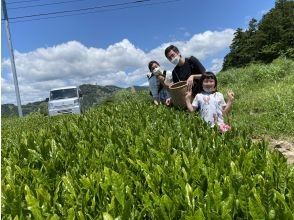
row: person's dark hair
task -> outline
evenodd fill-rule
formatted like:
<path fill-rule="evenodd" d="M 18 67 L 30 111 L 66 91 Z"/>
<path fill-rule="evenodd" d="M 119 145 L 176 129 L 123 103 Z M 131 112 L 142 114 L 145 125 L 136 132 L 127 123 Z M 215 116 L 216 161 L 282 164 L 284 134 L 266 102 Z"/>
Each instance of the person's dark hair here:
<path fill-rule="evenodd" d="M 214 73 L 212 72 L 204 72 L 206 73 L 202 74 L 200 80 L 200 84 L 203 92 L 203 83 L 204 79 L 213 79 L 215 82 L 215 91 L 217 91 L 217 79 Z"/>
<path fill-rule="evenodd" d="M 153 64 L 156 63 L 159 67 L 160 65 L 157 61 L 153 60 L 154 61 L 150 61 L 148 65 L 148 67 L 151 73 L 153 71 L 151 69 Z"/>
<path fill-rule="evenodd" d="M 177 47 L 173 45 L 168 46 L 165 50 L 165 54 L 166 58 L 168 58 L 167 55 L 172 49 L 175 53 L 179 53 L 179 51 Z"/>

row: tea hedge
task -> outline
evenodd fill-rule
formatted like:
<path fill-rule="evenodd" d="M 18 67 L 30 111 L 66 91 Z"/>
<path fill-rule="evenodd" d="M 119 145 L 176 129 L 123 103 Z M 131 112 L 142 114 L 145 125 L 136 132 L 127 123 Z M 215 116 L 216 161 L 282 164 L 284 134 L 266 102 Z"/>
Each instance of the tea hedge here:
<path fill-rule="evenodd" d="M 1 166 L 2 208 L 1 219 L 152 219 L 294 219 L 294 167 L 287 165 L 284 157 L 278 152 L 269 150 L 266 142 L 253 142 L 247 130 L 237 127 L 222 136 L 217 130 L 207 127 L 197 115 L 161 106 L 157 107 L 150 104 L 145 94 L 139 93 L 122 92 L 115 98 L 122 101 L 97 107 L 80 116 L 71 115 L 52 117 L 52 118 L 35 115 L 20 119 L 6 119 L 2 121 L 2 162 Z"/>

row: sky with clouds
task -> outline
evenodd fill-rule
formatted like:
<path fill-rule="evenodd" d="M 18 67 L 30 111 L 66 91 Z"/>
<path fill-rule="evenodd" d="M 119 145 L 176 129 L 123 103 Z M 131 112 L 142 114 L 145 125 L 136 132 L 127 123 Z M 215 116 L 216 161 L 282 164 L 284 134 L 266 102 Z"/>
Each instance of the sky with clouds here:
<path fill-rule="evenodd" d="M 224 57 L 229 50 L 235 31 L 238 27 L 245 29 L 248 25 L 248 21 L 252 18 L 260 19 L 262 15 L 274 6 L 274 1 L 263 0 L 257 1 L 249 0 L 244 2 L 240 0 L 209 1 L 185 0 L 174 1 L 158 0 L 151 0 L 141 5 L 134 1 L 120 0 L 99 1 L 89 0 L 64 1 L 31 0 L 21 4 L 17 1 L 7 1 L 8 14 L 11 22 L 10 26 L 22 104 L 46 99 L 51 88 L 72 85 L 90 84 L 105 85 L 114 85 L 122 87 L 128 87 L 132 85 L 147 85 L 148 62 L 155 59 L 166 69 L 172 70 L 173 66 L 164 56 L 164 49 L 171 44 L 177 45 L 183 56 L 195 56 L 203 63 L 206 69 L 217 73 L 221 69 Z M 2 22 L 1 33 L 1 103 L 16 103 L 10 59 L 8 51 L 5 27 Z M 17 19 L 21 17 L 57 12 L 87 8 L 99 6 L 107 8 L 79 15 L 55 17 L 48 20 L 48 16 L 39 16 Z M 122 4 L 124 8 L 110 5 Z"/>

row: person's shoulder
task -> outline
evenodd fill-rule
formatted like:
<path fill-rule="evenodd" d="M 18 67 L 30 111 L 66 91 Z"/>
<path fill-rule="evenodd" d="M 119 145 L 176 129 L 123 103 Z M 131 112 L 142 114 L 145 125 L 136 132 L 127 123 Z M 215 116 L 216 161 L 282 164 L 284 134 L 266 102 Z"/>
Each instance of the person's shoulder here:
<path fill-rule="evenodd" d="M 188 60 L 191 62 L 199 62 L 199 61 L 196 57 L 192 56 L 188 57 Z"/>
<path fill-rule="evenodd" d="M 215 96 L 221 98 L 223 98 L 224 97 L 222 93 L 220 92 L 215 92 Z"/>
<path fill-rule="evenodd" d="M 205 94 L 201 92 L 199 93 L 197 93 L 195 97 L 199 97 L 197 98 L 205 96 Z"/>
<path fill-rule="evenodd" d="M 192 66 L 193 67 L 198 65 L 199 61 L 196 57 L 192 56 L 188 57 L 186 57 L 185 60 L 187 62 L 184 62 Z"/>
<path fill-rule="evenodd" d="M 156 76 L 152 75 L 148 80 L 150 81 L 148 82 L 156 83 L 158 79 L 157 78 Z"/>

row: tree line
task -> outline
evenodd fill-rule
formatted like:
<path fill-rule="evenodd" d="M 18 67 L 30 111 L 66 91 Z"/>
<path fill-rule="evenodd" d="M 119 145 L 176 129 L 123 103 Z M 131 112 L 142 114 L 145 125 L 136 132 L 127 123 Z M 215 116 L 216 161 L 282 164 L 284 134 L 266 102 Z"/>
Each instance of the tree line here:
<path fill-rule="evenodd" d="M 122 88 L 114 86 L 103 86 L 87 84 L 80 85 L 80 87 L 83 96 L 83 104 L 86 110 L 87 109 L 88 109 L 94 105 L 97 105 L 107 101 L 108 102 L 110 102 L 112 97 L 115 92 L 121 90 Z M 24 105 L 22 105 L 23 115 L 27 115 L 34 112 L 38 112 L 44 115 L 48 115 L 48 102 L 49 98 L 46 98 L 45 100 L 28 103 Z M 2 104 L 1 107 L 1 117 L 17 116 L 18 115 L 17 106 L 13 104 Z M 49 96 L 49 92 L 48 90 L 48 94 Z"/>
<path fill-rule="evenodd" d="M 283 56 L 292 59 L 294 58 L 294 0 L 277 0 L 275 3 L 275 7 L 271 9 L 268 13 L 264 14 L 262 18 L 259 22 L 253 18 L 249 23 L 247 30 L 242 30 L 242 28 L 238 28 L 234 34 L 234 38 L 230 47 L 230 52 L 225 56 L 222 70 L 226 70 L 235 67 L 243 67 L 251 63 L 269 63 L 278 57 Z"/>

